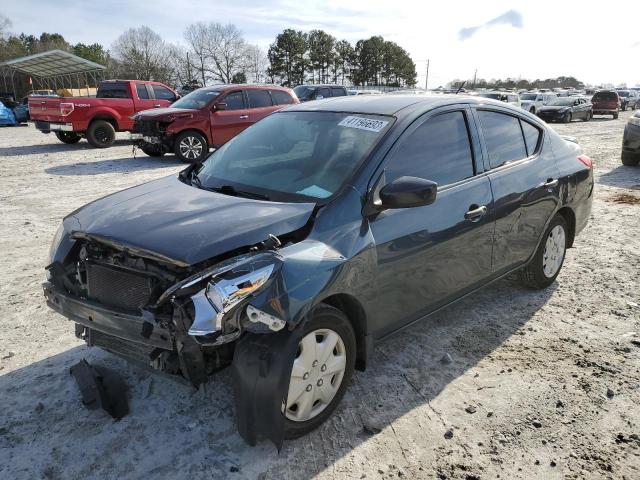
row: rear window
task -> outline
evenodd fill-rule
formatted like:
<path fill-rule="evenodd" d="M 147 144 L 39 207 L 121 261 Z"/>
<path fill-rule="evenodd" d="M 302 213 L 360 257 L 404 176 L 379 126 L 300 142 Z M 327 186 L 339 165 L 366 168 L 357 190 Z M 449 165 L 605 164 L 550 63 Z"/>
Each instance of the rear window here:
<path fill-rule="evenodd" d="M 527 153 L 521 127 L 518 118 L 508 115 L 491 111 L 478 111 L 483 134 L 489 155 L 490 163 L 491 168 L 496 168 L 507 162 L 520 160 L 527 157 Z"/>
<path fill-rule="evenodd" d="M 128 84 L 124 83 L 103 83 L 99 86 L 96 97 L 99 98 L 130 98 Z"/>
<path fill-rule="evenodd" d="M 613 92 L 599 92 L 594 95 L 593 100 L 596 101 L 614 101 L 618 100 L 618 96 L 617 93 Z"/>
<path fill-rule="evenodd" d="M 292 104 L 293 100 L 290 95 L 286 92 L 278 90 L 270 90 L 273 101 L 273 103 L 277 105 L 281 105 Z"/>
<path fill-rule="evenodd" d="M 256 90 L 248 89 L 247 93 L 249 101 L 249 108 L 259 108 L 272 106 L 271 96 L 267 90 Z"/>

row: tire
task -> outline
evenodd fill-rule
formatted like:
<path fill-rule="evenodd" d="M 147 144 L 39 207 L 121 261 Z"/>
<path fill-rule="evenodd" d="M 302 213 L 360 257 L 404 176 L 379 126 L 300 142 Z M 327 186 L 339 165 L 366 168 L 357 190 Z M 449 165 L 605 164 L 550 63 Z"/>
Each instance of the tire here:
<path fill-rule="evenodd" d="M 621 111 L 624 111 L 622 112 L 626 111 L 627 107 L 627 104 L 622 104 L 621 107 Z"/>
<path fill-rule="evenodd" d="M 310 432 L 318 427 L 330 417 L 341 400 L 350 382 L 355 365 L 356 347 L 355 335 L 351 324 L 342 311 L 328 305 L 321 303 L 311 312 L 312 318 L 304 324 L 303 335 L 294 365 L 290 382 L 290 393 L 295 386 L 296 381 L 300 392 L 300 386 L 309 381 L 308 386 L 294 399 L 290 394 L 285 409 L 285 425 L 284 435 L 286 439 L 293 439 L 298 438 Z M 344 370 L 340 373 L 335 373 L 331 378 L 321 369 L 330 362 L 318 365 L 317 348 L 311 358 L 316 359 L 310 372 L 304 372 L 305 368 L 304 355 L 304 341 L 311 338 L 312 332 L 329 332 L 337 335 L 336 347 L 328 352 L 331 357 L 338 351 L 338 355 L 333 358 L 340 358 L 340 353 L 344 354 Z M 303 413 L 298 407 L 307 394 L 311 407 L 310 417 L 305 420 L 294 420 L 295 415 Z M 327 405 L 322 405 L 323 400 L 315 396 L 323 392 L 335 392 Z M 340 384 L 336 391 L 332 389 L 329 382 L 325 385 L 323 380 L 332 382 L 339 380 L 337 375 L 341 375 Z M 324 342 L 330 337 L 320 335 L 314 339 L 322 338 Z M 296 372 L 309 377 L 294 376 Z M 313 409 L 318 409 L 317 413 L 313 414 Z M 296 367 L 296 361 L 302 362 Z M 324 385 L 325 389 L 317 388 Z M 322 343 L 318 342 L 316 346 Z"/>
<path fill-rule="evenodd" d="M 159 157 L 163 156 L 166 152 L 164 148 L 160 145 L 147 144 L 140 146 L 140 149 L 147 155 L 151 157 Z"/>
<path fill-rule="evenodd" d="M 536 112 L 535 107 L 532 106 L 529 111 L 530 113 L 535 115 Z"/>
<path fill-rule="evenodd" d="M 86 133 L 87 140 L 94 148 L 108 148 L 115 142 L 115 130 L 112 124 L 104 120 L 95 120 L 90 125 Z"/>
<path fill-rule="evenodd" d="M 208 147 L 207 140 L 200 133 L 193 131 L 186 131 L 179 134 L 176 139 L 174 145 L 174 154 L 182 161 L 188 163 L 197 163 L 203 161 L 208 155 L 209 148 Z"/>
<path fill-rule="evenodd" d="M 81 137 L 78 133 L 72 132 L 58 131 L 56 132 L 55 133 L 56 137 L 62 142 L 66 144 L 74 144 L 79 142 L 81 138 Z"/>
<path fill-rule="evenodd" d="M 613 119 L 618 119 L 619 115 L 618 113 L 614 113 L 612 116 Z"/>
<path fill-rule="evenodd" d="M 585 116 L 584 121 L 587 122 L 591 119 L 591 115 L 590 112 L 587 112 Z"/>
<path fill-rule="evenodd" d="M 563 122 L 566 123 L 571 123 L 572 119 L 572 113 L 568 113 L 566 117 L 564 117 Z"/>
<path fill-rule="evenodd" d="M 563 216 L 558 213 L 550 223 L 545 232 L 542 240 L 533 258 L 519 273 L 520 280 L 525 286 L 536 289 L 544 289 L 553 283 L 561 270 L 566 254 L 566 245 L 568 237 L 568 231 L 567 224 Z M 562 246 L 556 251 L 553 246 L 562 242 Z M 556 240 L 550 240 L 551 237 Z"/>
<path fill-rule="evenodd" d="M 637 166 L 640 162 L 640 153 L 636 154 L 631 152 L 623 151 L 621 156 L 622 164 L 626 166 Z"/>

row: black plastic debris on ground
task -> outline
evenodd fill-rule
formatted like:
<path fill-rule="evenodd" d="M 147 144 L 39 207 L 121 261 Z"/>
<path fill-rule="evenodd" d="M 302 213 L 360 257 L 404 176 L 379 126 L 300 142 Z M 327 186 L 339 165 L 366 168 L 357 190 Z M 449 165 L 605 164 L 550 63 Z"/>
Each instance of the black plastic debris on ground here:
<path fill-rule="evenodd" d="M 114 418 L 119 420 L 129 413 L 127 394 L 127 388 L 125 383 L 115 371 L 105 367 L 99 366 L 92 366 L 84 359 L 79 362 L 70 368 L 70 373 L 75 379 L 81 392 L 84 405 L 91 410 L 102 408 Z"/>

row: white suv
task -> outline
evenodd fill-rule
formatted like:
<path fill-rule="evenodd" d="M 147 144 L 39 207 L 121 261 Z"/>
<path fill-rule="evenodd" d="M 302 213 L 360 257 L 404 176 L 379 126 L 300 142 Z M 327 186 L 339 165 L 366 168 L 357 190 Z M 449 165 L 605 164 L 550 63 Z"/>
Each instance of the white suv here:
<path fill-rule="evenodd" d="M 548 104 L 557 97 L 557 94 L 550 92 L 525 92 L 520 94 L 521 108 L 528 111 L 533 114 L 536 114 L 540 106 L 548 105 Z"/>

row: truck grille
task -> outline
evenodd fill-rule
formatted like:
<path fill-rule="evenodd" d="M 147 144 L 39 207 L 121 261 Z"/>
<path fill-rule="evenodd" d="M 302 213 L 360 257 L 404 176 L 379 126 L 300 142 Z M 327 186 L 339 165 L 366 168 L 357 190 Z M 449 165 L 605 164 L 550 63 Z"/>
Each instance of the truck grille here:
<path fill-rule="evenodd" d="M 113 306 L 129 310 L 137 310 L 148 303 L 152 292 L 152 282 L 150 277 L 141 274 L 133 273 L 125 269 L 92 263 L 87 263 L 87 274 L 88 294 L 89 298 L 105 305 Z"/>

